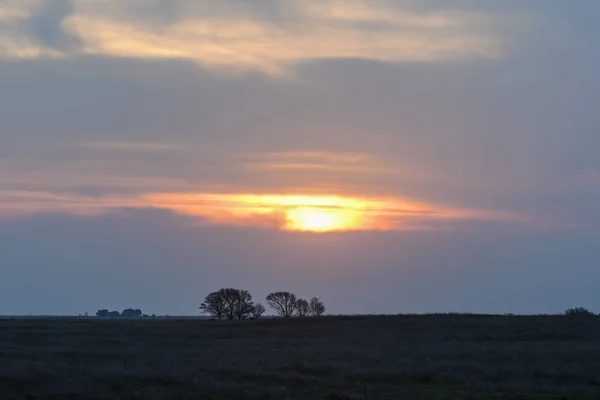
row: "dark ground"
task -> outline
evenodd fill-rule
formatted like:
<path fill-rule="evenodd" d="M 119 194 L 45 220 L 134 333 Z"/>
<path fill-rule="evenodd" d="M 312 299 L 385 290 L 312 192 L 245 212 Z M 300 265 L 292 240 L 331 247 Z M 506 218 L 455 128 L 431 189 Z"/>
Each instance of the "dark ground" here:
<path fill-rule="evenodd" d="M 202 320 L 183 320 L 11 319 L 0 320 L 0 399 L 355 399 L 600 399 L 600 317 L 533 317 L 437 315 L 431 316 L 358 317 L 331 317 L 319 319 L 266 320 L 235 322 L 218 322 Z"/>

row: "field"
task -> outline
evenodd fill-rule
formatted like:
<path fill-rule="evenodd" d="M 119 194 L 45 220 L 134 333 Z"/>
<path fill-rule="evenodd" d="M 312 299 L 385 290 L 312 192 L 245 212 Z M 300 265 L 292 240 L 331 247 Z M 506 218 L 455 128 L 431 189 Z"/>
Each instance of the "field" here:
<path fill-rule="evenodd" d="M 433 315 L 428 316 L 335 317 L 282 320 L 276 319 L 234 322 L 185 319 L 181 320 L 142 319 L 138 320 L 60 319 L 0 319 L 0 399 L 359 399 L 600 399 L 600 317 L 545 317 Z"/>

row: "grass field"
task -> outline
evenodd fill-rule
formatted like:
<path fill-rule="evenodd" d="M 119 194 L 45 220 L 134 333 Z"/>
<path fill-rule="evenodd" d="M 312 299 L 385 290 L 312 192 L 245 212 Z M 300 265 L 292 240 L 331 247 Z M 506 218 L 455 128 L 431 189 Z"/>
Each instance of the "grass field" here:
<path fill-rule="evenodd" d="M 4 319 L 0 321 L 0 399 L 376 399 L 600 399 L 600 317 L 538 317 L 433 315 L 429 316 L 352 317 L 227 322 L 191 320 Z"/>

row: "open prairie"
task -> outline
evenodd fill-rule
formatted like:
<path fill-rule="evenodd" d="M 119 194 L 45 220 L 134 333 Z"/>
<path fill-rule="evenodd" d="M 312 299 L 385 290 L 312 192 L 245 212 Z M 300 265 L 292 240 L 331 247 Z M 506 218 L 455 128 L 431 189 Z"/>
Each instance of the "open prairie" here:
<path fill-rule="evenodd" d="M 184 319 L 105 320 L 92 318 L 72 319 L 0 319 L 0 392 L 3 399 L 392 399 L 600 399 L 600 317 L 423 315 L 419 316 L 328 317 L 320 318 L 270 319 L 237 322 Z"/>

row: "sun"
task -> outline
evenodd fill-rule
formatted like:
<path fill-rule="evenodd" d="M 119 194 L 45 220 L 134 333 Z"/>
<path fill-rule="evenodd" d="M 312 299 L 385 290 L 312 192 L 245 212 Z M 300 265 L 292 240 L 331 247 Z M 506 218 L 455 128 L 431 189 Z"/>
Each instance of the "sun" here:
<path fill-rule="evenodd" d="M 285 215 L 286 219 L 286 224 L 285 228 L 289 230 L 299 231 L 322 232 L 354 230 L 360 227 L 362 220 L 359 213 L 353 210 L 337 209 L 313 207 L 300 207 L 287 210 Z"/>

